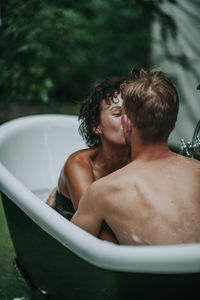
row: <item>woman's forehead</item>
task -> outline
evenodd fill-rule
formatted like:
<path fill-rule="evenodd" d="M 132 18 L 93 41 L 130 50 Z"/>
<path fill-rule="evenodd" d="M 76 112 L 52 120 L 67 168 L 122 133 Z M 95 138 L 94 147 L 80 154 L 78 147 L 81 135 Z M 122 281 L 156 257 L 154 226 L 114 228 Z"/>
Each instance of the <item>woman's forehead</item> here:
<path fill-rule="evenodd" d="M 106 111 L 112 111 L 116 109 L 121 109 L 123 104 L 122 102 L 121 104 L 121 100 L 119 103 L 115 103 L 111 102 L 111 104 L 109 104 L 105 101 L 102 101 L 101 106 L 101 112 Z"/>
<path fill-rule="evenodd" d="M 110 98 L 105 100 L 104 98 L 101 102 L 101 108 L 104 109 L 102 108 L 106 109 L 110 109 L 114 107 L 121 107 L 123 104 L 123 100 L 121 96 L 121 93 L 117 93 L 119 94 L 115 94 L 112 98 L 111 96 Z"/>

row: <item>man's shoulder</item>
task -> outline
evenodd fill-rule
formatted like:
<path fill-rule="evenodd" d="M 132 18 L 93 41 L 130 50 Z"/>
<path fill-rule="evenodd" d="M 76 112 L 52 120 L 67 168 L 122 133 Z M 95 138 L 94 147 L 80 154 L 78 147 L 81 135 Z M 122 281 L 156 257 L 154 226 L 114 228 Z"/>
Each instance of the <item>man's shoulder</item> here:
<path fill-rule="evenodd" d="M 186 168 L 190 168 L 195 170 L 196 169 L 198 171 L 200 171 L 200 161 L 194 158 L 187 157 L 180 155 L 178 155 L 179 163 L 181 163 L 182 161 L 183 165 L 185 165 Z"/>
<path fill-rule="evenodd" d="M 113 179 L 112 181 L 112 176 L 109 176 L 112 174 L 110 174 L 97 180 L 93 182 L 89 188 L 91 193 L 94 193 L 98 191 L 98 193 L 104 193 L 105 191 L 105 190 L 109 189 L 110 185 L 112 185 Z"/>

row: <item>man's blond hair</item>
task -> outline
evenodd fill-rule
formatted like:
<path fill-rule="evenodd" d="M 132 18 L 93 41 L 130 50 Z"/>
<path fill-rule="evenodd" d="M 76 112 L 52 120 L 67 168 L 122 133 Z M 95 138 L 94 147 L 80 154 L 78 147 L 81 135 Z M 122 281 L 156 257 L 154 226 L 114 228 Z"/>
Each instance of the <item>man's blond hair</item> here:
<path fill-rule="evenodd" d="M 139 131 L 141 137 L 144 142 L 149 142 L 158 143 L 164 140 L 166 140 L 173 129 L 177 118 L 179 103 L 178 93 L 171 81 L 163 72 L 150 70 L 150 71 L 142 70 L 138 73 L 132 70 L 131 75 L 131 79 L 126 83 L 124 83 L 121 89 L 124 105 L 125 112 L 131 120 L 134 125 Z"/>

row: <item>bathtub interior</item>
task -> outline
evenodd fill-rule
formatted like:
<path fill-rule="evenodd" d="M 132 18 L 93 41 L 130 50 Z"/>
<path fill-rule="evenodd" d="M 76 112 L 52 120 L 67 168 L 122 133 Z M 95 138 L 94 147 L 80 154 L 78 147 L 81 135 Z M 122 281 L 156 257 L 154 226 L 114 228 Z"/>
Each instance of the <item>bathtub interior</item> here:
<path fill-rule="evenodd" d="M 47 115 L 45 116 L 34 116 L 26 118 L 21 118 L 6 124 L 2 126 L 0 138 L 0 153 L 1 163 L 18 179 L 30 190 L 42 199 L 46 198 L 49 192 L 56 184 L 62 166 L 69 155 L 75 151 L 86 147 L 85 144 L 78 133 L 78 121 L 76 116 L 63 116 Z"/>

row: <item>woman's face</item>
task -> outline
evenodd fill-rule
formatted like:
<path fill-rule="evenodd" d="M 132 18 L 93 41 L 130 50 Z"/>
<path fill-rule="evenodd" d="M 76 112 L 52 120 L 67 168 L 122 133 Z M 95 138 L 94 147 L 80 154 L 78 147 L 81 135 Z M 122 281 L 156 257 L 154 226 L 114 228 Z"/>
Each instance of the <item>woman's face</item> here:
<path fill-rule="evenodd" d="M 114 101 L 110 101 L 109 105 L 104 99 L 101 103 L 101 106 L 100 123 L 97 129 L 97 133 L 99 133 L 101 138 L 101 141 L 105 140 L 112 143 L 117 144 L 121 144 L 119 145 L 125 144 L 125 140 L 121 121 L 122 113 L 122 107 L 123 101 L 121 97 L 121 94 L 117 94 L 113 97 Z"/>

